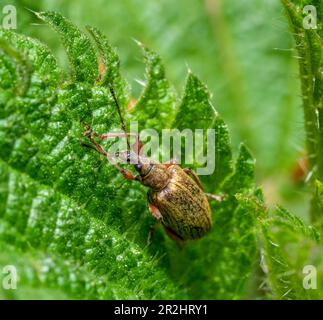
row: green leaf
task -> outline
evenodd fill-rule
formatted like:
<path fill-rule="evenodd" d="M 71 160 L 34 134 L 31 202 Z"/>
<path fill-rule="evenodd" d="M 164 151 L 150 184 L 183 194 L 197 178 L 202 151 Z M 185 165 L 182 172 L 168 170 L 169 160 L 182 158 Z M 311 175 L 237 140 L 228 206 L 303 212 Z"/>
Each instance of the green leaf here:
<path fill-rule="evenodd" d="M 175 120 L 173 125 L 181 129 L 188 127 L 194 129 L 209 128 L 212 126 L 216 113 L 216 112 L 210 101 L 209 93 L 206 87 L 193 73 L 189 71 L 186 83 L 185 91 Z M 192 124 L 192 119 L 195 121 Z"/>
<path fill-rule="evenodd" d="M 217 232 L 218 234 L 216 239 L 218 243 L 222 242 L 223 248 L 221 248 L 217 245 L 214 247 L 217 249 L 218 257 L 217 263 L 214 267 L 214 271 L 217 289 L 219 290 L 219 298 L 226 299 L 239 299 L 243 297 L 249 280 L 254 268 L 254 264 L 257 257 L 256 235 L 255 220 L 253 213 L 250 209 L 239 204 L 234 211 L 232 216 L 231 221 L 215 220 L 218 226 Z M 221 215 L 229 215 L 229 206 L 224 210 L 219 210 Z M 221 241 L 219 237 L 224 237 Z M 223 229 L 220 232 L 219 228 Z"/>
<path fill-rule="evenodd" d="M 320 180 L 316 180 L 315 193 L 315 197 L 313 198 L 317 200 L 317 204 L 318 210 L 323 211 L 323 184 Z M 322 217 L 318 219 L 317 224 L 319 226 L 321 233 L 322 232 L 322 228 L 320 228 L 320 226 L 323 226 L 323 217 Z"/>
<path fill-rule="evenodd" d="M 67 53 L 69 60 L 71 64 L 73 73 L 77 81 L 83 81 L 92 83 L 96 80 L 98 72 L 98 65 L 95 52 L 88 37 L 69 21 L 59 14 L 55 12 L 41 12 L 36 14 L 36 16 L 48 24 L 58 32 L 61 38 Z"/>
<path fill-rule="evenodd" d="M 63 264 L 58 264 L 50 255 L 42 255 L 38 252 L 26 253 L 11 246 L 1 244 L 0 265 L 5 266 L 9 265 L 14 266 L 19 277 L 15 289 L 6 290 L 2 285 L 0 288 L 0 299 L 10 300 L 11 299 L 41 299 L 70 299 L 81 298 L 80 292 L 84 292 L 86 281 L 91 280 L 84 274 L 80 274 L 83 270 L 79 270 L 69 264 L 68 261 L 64 261 Z M 69 282 L 70 284 L 71 293 L 67 294 L 66 290 Z M 75 281 L 75 275 L 79 281 L 83 276 L 83 283 Z M 92 296 L 89 293 L 89 298 Z M 4 277 L 8 275 L 4 274 Z"/>
<path fill-rule="evenodd" d="M 107 183 L 115 177 L 116 171 L 96 154 L 83 150 L 79 141 L 83 131 L 81 122 L 85 119 L 99 130 L 106 130 L 116 123 L 115 107 L 110 102 L 106 88 L 86 84 L 92 81 L 93 73 L 87 72 L 75 79 L 85 81 L 72 83 L 67 79 L 67 84 L 58 82 L 55 60 L 44 45 L 9 32 L 3 35 L 19 47 L 31 64 L 34 73 L 25 97 L 12 96 L 1 104 L 1 124 L 0 128 L 1 142 L 0 162 L 1 184 L 1 207 L 0 218 L 1 240 L 24 250 L 32 248 L 50 255 L 60 264 L 67 259 L 77 268 L 81 267 L 98 280 L 94 282 L 87 280 L 85 284 L 87 289 L 80 291 L 78 297 L 109 298 L 161 298 L 171 297 L 180 290 L 176 289 L 165 273 L 157 267 L 157 260 L 150 256 L 144 249 L 125 238 L 125 229 L 129 229 L 129 225 L 122 226 L 123 212 L 118 204 L 120 200 L 116 195 L 116 185 Z M 71 267 L 63 281 L 73 274 L 73 267 Z M 124 204 L 130 203 L 124 193 Z M 54 278 L 50 285 L 57 286 Z"/>
<path fill-rule="evenodd" d="M 165 76 L 165 70 L 160 58 L 157 54 L 138 42 L 143 51 L 146 65 L 146 80 L 143 91 L 135 105 L 130 111 L 131 114 L 135 113 L 135 120 L 139 122 L 139 130 L 146 129 L 156 129 L 159 133 L 162 129 L 169 128 L 174 116 L 176 99 L 175 90 L 170 86 L 168 81 Z"/>
<path fill-rule="evenodd" d="M 213 192 L 217 191 L 221 182 L 232 170 L 232 156 L 228 129 L 226 125 L 214 108 L 210 99 L 210 95 L 206 86 L 189 70 L 186 82 L 185 90 L 174 122 L 172 127 L 184 132 L 188 127 L 194 133 L 196 129 L 203 129 L 203 151 L 207 149 L 211 159 L 214 159 L 214 172 L 208 176 L 199 176 L 209 192 Z M 182 145 L 182 157 L 181 162 L 186 166 L 192 167 L 195 171 L 199 165 L 195 156 L 194 159 L 194 164 L 185 164 L 184 152 L 186 146 Z M 214 145 L 209 146 L 208 142 L 207 129 L 213 129 L 215 134 L 215 140 Z M 191 151 L 196 155 L 196 149 Z"/>
<path fill-rule="evenodd" d="M 1 40 L 0 47 L 3 49 L 0 53 L 0 59 L 1 63 L 0 66 L 1 78 L 0 87 L 4 89 L 13 89 L 19 95 L 24 94 L 26 90 L 29 85 L 30 79 L 30 69 L 28 63 L 20 53 L 12 48 L 8 42 L 3 38 Z M 23 64 L 23 68 L 19 68 L 19 64 Z M 0 30 L 1 34 L 3 32 Z"/>
<path fill-rule="evenodd" d="M 120 65 L 120 61 L 118 56 L 114 48 L 112 48 L 104 34 L 97 29 L 87 25 L 87 29 L 94 40 L 98 50 L 99 61 L 102 65 L 103 70 L 103 74 L 98 76 L 102 77 L 101 78 L 100 83 L 103 86 L 107 86 L 108 83 L 112 84 L 121 106 L 127 105 L 129 98 L 129 86 L 125 80 L 121 76 L 119 69 Z"/>
<path fill-rule="evenodd" d="M 321 181 L 317 180 L 316 182 L 317 192 L 317 197 L 319 201 L 319 204 L 322 208 L 323 204 L 323 183 Z"/>
<path fill-rule="evenodd" d="M 290 265 L 286 260 L 278 242 L 274 239 L 269 230 L 269 226 L 263 223 L 262 228 L 263 238 L 264 240 L 263 271 L 268 274 L 268 279 L 275 299 L 297 299 L 297 297 L 304 297 L 305 291 L 301 294 L 297 292 L 302 291 L 300 282 L 296 278 L 295 272 Z"/>
<path fill-rule="evenodd" d="M 238 158 L 235 165 L 235 169 L 233 173 L 229 176 L 226 179 L 223 183 L 222 189 L 229 194 L 233 194 L 241 192 L 249 189 L 253 186 L 254 176 L 254 171 L 255 161 L 247 148 L 243 143 L 240 146 Z"/>
<path fill-rule="evenodd" d="M 322 261 L 319 260 L 320 254 L 318 253 L 311 256 L 310 249 L 316 246 L 318 250 L 322 250 L 318 244 L 319 234 L 312 226 L 306 226 L 303 221 L 290 213 L 285 209 L 279 207 L 271 214 L 263 202 L 259 197 L 238 195 L 237 199 L 244 207 L 254 214 L 256 219 L 258 246 L 260 248 L 261 260 L 261 266 L 267 286 L 264 288 L 269 296 L 275 299 L 318 299 L 319 293 L 314 290 L 306 290 L 303 285 L 303 268 L 307 265 L 313 265 L 321 272 L 323 266 Z M 302 245 L 298 245 L 301 241 Z"/>
<path fill-rule="evenodd" d="M 285 229 L 289 228 L 295 232 L 296 233 L 302 234 L 306 237 L 315 241 L 319 243 L 320 238 L 320 234 L 318 232 L 314 227 L 310 226 L 306 226 L 302 220 L 296 216 L 290 213 L 289 211 L 282 207 L 278 206 L 275 212 L 277 216 L 275 216 L 274 220 L 275 224 L 285 228 Z"/>
<path fill-rule="evenodd" d="M 112 82 L 122 109 L 128 105 L 130 96 L 129 87 L 119 71 L 119 57 L 100 30 L 88 26 L 89 38 L 59 14 L 49 12 L 36 14 L 44 21 L 55 28 L 61 37 L 72 66 L 72 77 L 64 77 L 49 49 L 39 42 L 15 33 L 0 31 L 0 74 L 4 77 L 0 83 L 0 264 L 15 264 L 21 279 L 18 290 L 11 294 L 2 289 L 0 296 L 6 298 L 43 297 L 89 299 L 236 299 L 248 297 L 255 270 L 261 261 L 263 269 L 261 279 L 266 285 L 266 296 L 259 294 L 256 298 L 321 298 L 321 292 L 307 291 L 303 288 L 303 266 L 314 265 L 319 275 L 323 274 L 322 248 L 318 232 L 280 206 L 272 212 L 266 208 L 261 190 L 255 186 L 254 177 L 255 160 L 245 145 L 241 144 L 238 156 L 233 167 L 230 141 L 227 126 L 212 105 L 208 89 L 195 75 L 189 72 L 182 100 L 177 102 L 175 91 L 166 79 L 163 65 L 158 55 L 142 46 L 147 66 L 146 74 L 147 82 L 137 103 L 127 116 L 128 120 L 139 120 L 140 129 L 153 128 L 159 132 L 165 128 L 216 130 L 214 150 L 215 168 L 214 174 L 200 177 L 207 191 L 225 194 L 224 201 L 211 203 L 214 227 L 206 236 L 197 241 L 188 241 L 182 251 L 159 229 L 155 235 L 152 247 L 146 248 L 147 232 L 154 221 L 147 209 L 146 190 L 142 185 L 125 181 L 114 167 L 96 153 L 81 147 L 83 132 L 82 122 L 88 122 L 97 133 L 104 133 L 120 126 L 114 103 L 107 87 Z M 321 201 L 321 181 L 316 181 L 316 197 Z"/>
<path fill-rule="evenodd" d="M 47 270 L 52 285 L 62 277 L 68 278 L 75 277 L 75 284 L 62 279 L 64 286 L 83 284 L 83 288 L 78 294 L 78 298 L 88 298 L 88 294 L 93 294 L 93 298 L 116 299 L 134 297 L 132 298 L 165 297 L 164 293 L 171 294 L 175 291 L 174 287 L 159 294 L 150 284 L 154 283 L 158 287 L 172 287 L 171 283 L 161 283 L 163 277 L 156 267 L 156 261 L 150 257 L 141 248 L 125 239 L 124 235 L 113 230 L 103 223 L 100 219 L 94 218 L 85 210 L 71 199 L 47 187 L 40 185 L 24 174 L 15 171 L 1 162 L 1 169 L 7 171 L 2 173 L 2 178 L 6 179 L 7 189 L 6 211 L 2 213 L 0 239 L 24 250 L 32 247 L 52 255 L 54 260 L 58 260 L 58 267 L 53 261 L 53 268 L 58 270 L 53 274 Z M 84 281 L 79 275 L 85 276 L 87 273 L 91 279 L 95 276 L 95 281 Z M 65 270 L 63 274 L 59 274 L 60 265 L 65 265 Z M 77 274 L 73 275 L 78 266 L 82 267 Z M 139 284 L 135 279 L 141 279 Z M 19 211 L 19 217 L 15 214 Z M 69 263 L 71 267 L 66 267 Z M 96 293 L 91 293 L 94 289 Z"/>

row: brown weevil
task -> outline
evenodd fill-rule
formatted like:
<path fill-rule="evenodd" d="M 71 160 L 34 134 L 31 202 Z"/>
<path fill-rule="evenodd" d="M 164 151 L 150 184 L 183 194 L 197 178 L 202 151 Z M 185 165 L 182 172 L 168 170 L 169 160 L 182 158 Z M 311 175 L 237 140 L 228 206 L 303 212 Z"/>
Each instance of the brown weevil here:
<path fill-rule="evenodd" d="M 136 135 L 136 142 L 131 151 L 129 137 L 131 134 L 127 133 L 125 123 L 122 116 L 119 104 L 111 84 L 108 85 L 115 104 L 121 124 L 123 133 L 121 134 L 110 133 L 106 134 L 100 134 L 93 132 L 89 126 L 85 124 L 85 129 L 84 136 L 89 140 L 91 144 L 82 144 L 92 148 L 109 159 L 118 158 L 125 163 L 133 164 L 135 169 L 138 174 L 135 177 L 132 172 L 124 168 L 115 162 L 113 164 L 127 180 L 135 180 L 149 188 L 148 195 L 148 207 L 152 215 L 158 222 L 151 227 L 148 238 L 148 244 L 150 242 L 152 234 L 158 225 L 162 224 L 168 236 L 182 246 L 185 240 L 194 239 L 198 239 L 204 236 L 212 227 L 212 219 L 211 210 L 208 199 L 212 199 L 220 202 L 222 197 L 204 192 L 198 175 L 192 170 L 188 168 L 182 168 L 174 162 L 169 162 L 164 164 L 153 161 L 142 154 L 143 145 Z M 104 140 L 122 136 L 126 138 L 128 150 L 113 156 L 106 151 L 95 139 Z"/>

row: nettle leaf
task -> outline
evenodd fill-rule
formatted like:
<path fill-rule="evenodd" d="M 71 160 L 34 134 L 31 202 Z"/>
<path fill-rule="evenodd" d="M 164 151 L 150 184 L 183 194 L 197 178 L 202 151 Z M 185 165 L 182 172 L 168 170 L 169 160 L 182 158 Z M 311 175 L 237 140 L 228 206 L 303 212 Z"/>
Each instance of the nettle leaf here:
<path fill-rule="evenodd" d="M 4 89 L 11 89 L 15 90 L 16 94 L 20 95 L 25 93 L 26 89 L 29 85 L 30 79 L 30 67 L 27 60 L 17 51 L 10 46 L 5 39 L 1 39 L 0 42 L 3 52 L 0 52 L 1 69 L 0 87 Z M 16 61 L 24 67 L 21 68 L 17 68 Z"/>
<path fill-rule="evenodd" d="M 264 280 L 262 283 L 262 290 L 267 290 L 269 296 L 275 299 L 317 299 L 321 293 L 314 290 L 308 290 L 304 285 L 304 267 L 313 265 L 318 273 L 322 273 L 323 269 L 320 252 L 322 246 L 318 243 L 319 235 L 316 229 L 311 226 L 305 225 L 303 221 L 292 214 L 282 207 L 277 207 L 272 213 L 267 209 L 261 197 L 237 195 L 237 198 L 244 207 L 254 214 L 257 220 L 256 225 L 256 231 L 258 242 L 259 253 L 261 256 L 261 265 L 264 276 Z"/>
<path fill-rule="evenodd" d="M 154 220 L 147 211 L 146 189 L 139 184 L 125 181 L 115 168 L 94 151 L 82 148 L 83 122 L 89 123 L 96 132 L 104 133 L 120 127 L 114 103 L 107 85 L 112 83 L 124 114 L 131 96 L 130 88 L 120 73 L 118 55 L 101 32 L 93 27 L 87 27 L 88 36 L 59 14 L 50 12 L 43 12 L 36 15 L 60 34 L 71 65 L 70 76 L 62 73 L 48 48 L 37 41 L 9 31 L 0 31 L 0 191 L 0 264 L 15 264 L 21 277 L 21 289 L 11 296 L 0 290 L 0 296 L 7 298 L 24 298 L 27 291 L 34 297 L 40 294 L 49 297 L 108 299 L 169 299 L 174 298 L 237 299 L 245 296 L 250 277 L 262 254 L 265 258 L 264 276 L 268 283 L 268 296 L 283 298 L 311 297 L 311 293 L 305 293 L 301 286 L 300 265 L 313 263 L 322 272 L 320 255 L 309 255 L 308 247 L 314 244 L 320 251 L 319 236 L 317 232 L 279 206 L 272 215 L 265 208 L 261 190 L 254 185 L 254 158 L 242 143 L 234 165 L 227 126 L 212 105 L 207 87 L 190 71 L 182 99 L 177 101 L 177 95 L 165 76 L 165 71 L 159 56 L 142 45 L 146 62 L 147 82 L 139 99 L 126 115 L 127 120 L 139 120 L 139 129 L 152 128 L 160 132 L 165 128 L 214 130 L 215 136 L 214 148 L 215 172 L 201 177 L 206 191 L 225 194 L 223 202 L 212 202 L 214 229 L 201 240 L 187 242 L 182 251 L 158 229 L 151 248 L 147 248 L 146 242 L 149 229 Z M 304 244 L 298 252 L 293 246 L 295 242 Z M 196 170 L 200 165 L 196 160 L 189 164 Z M 203 151 L 209 146 L 204 138 Z M 321 194 L 321 187 L 318 183 L 317 194 Z"/>
<path fill-rule="evenodd" d="M 72 69 L 74 76 L 75 74 L 76 81 L 93 83 L 97 77 L 98 71 L 98 66 L 96 54 L 89 38 L 70 22 L 59 14 L 54 12 L 41 12 L 36 14 L 40 19 L 47 23 L 57 31 L 61 38 L 67 53 L 70 62 L 73 68 Z"/>
<path fill-rule="evenodd" d="M 321 181 L 317 180 L 316 183 L 316 192 L 317 198 L 319 201 L 318 205 L 319 203 L 320 208 L 323 208 L 323 183 Z"/>
<path fill-rule="evenodd" d="M 73 282 L 73 278 L 78 272 L 78 268 L 71 272 L 69 264 L 64 262 L 63 265 L 55 264 L 53 260 L 50 256 L 46 255 L 41 256 L 39 252 L 28 252 L 27 254 L 18 249 L 8 245 L 5 246 L 1 243 L 0 264 L 2 266 L 14 266 L 19 277 L 17 283 L 15 283 L 17 290 L 3 290 L 2 285 L 0 291 L 0 299 L 30 299 L 31 297 L 34 299 L 68 299 L 73 297 L 67 294 L 64 290 L 57 287 L 53 288 L 51 281 L 54 277 L 54 272 L 56 271 L 60 273 L 55 276 L 60 278 L 60 283 L 65 282 L 65 289 L 69 282 L 72 288 L 73 287 L 80 292 L 84 289 Z M 89 280 L 85 274 L 84 281 Z M 79 280 L 83 275 L 77 275 Z M 71 279 L 68 275 L 72 275 Z M 45 279 L 45 278 L 47 278 L 47 284 Z M 10 283 L 12 286 L 12 281 Z"/>
<path fill-rule="evenodd" d="M 189 71 L 183 96 L 177 112 L 175 120 L 172 127 L 181 131 L 185 138 L 184 129 L 191 129 L 194 135 L 195 129 L 203 129 L 203 154 L 207 149 L 210 154 L 210 159 L 214 159 L 214 169 L 213 173 L 206 176 L 201 175 L 201 179 L 208 191 L 213 192 L 218 190 L 221 182 L 232 170 L 232 155 L 228 130 L 227 126 L 216 111 L 211 102 L 210 95 L 206 86 L 190 71 Z M 185 166 L 193 168 L 195 170 L 202 165 L 197 162 L 196 156 L 200 150 L 197 150 L 196 144 L 192 149 L 194 164 L 186 164 L 184 154 L 186 146 L 182 142 L 181 162 Z M 212 144 L 208 143 L 207 129 L 214 129 L 215 138 Z"/>
<path fill-rule="evenodd" d="M 276 215 L 274 219 L 274 221 L 275 225 L 279 225 L 280 227 L 284 227 L 284 229 L 290 229 L 295 232 L 300 234 L 319 243 L 320 238 L 320 234 L 318 232 L 314 227 L 305 225 L 303 221 L 299 218 L 289 212 L 289 211 L 282 207 L 278 206 L 276 210 L 275 211 Z"/>
<path fill-rule="evenodd" d="M 87 29 L 94 40 L 98 50 L 99 58 L 99 80 L 101 85 L 103 86 L 108 84 L 112 84 L 121 106 L 125 106 L 129 101 L 129 91 L 130 89 L 128 84 L 121 76 L 119 70 L 120 65 L 120 61 L 118 56 L 114 48 L 112 48 L 104 34 L 103 34 L 97 29 L 87 25 Z"/>
<path fill-rule="evenodd" d="M 99 219 L 93 217 L 84 209 L 72 200 L 51 189 L 39 184 L 28 176 L 15 171 L 1 163 L 1 178 L 5 179 L 8 190 L 2 190 L 7 194 L 6 211 L 1 214 L 1 226 L 0 239 L 22 250 L 28 250 L 29 247 L 38 248 L 40 252 L 47 252 L 45 260 L 40 265 L 44 270 L 39 276 L 52 287 L 65 289 L 73 298 L 92 298 L 115 299 L 155 297 L 166 297 L 165 293 L 174 294 L 175 288 L 158 293 L 160 287 L 171 286 L 171 284 L 163 283 L 161 272 L 156 269 L 156 261 L 149 257 L 141 248 L 125 239 L 124 235 L 111 229 Z M 139 283 L 136 279 L 140 279 Z"/>
<path fill-rule="evenodd" d="M 78 297 L 89 297 L 88 292 L 96 291 L 90 297 L 103 298 L 154 298 L 171 297 L 177 291 L 165 273 L 156 266 L 157 261 L 142 248 L 125 238 L 120 201 L 116 193 L 117 185 L 107 183 L 115 179 L 116 171 L 97 155 L 82 149 L 79 141 L 82 136 L 82 121 L 85 120 L 101 131 L 107 130 L 116 123 L 115 106 L 111 105 L 107 90 L 95 84 L 96 75 L 92 63 L 97 58 L 92 56 L 94 49 L 89 49 L 90 54 L 78 60 L 76 50 L 68 50 L 75 77 L 78 81 L 69 79 L 64 83 L 58 82 L 58 72 L 55 60 L 46 47 L 38 42 L 10 32 L 4 32 L 0 34 L 13 47 L 20 50 L 30 62 L 33 71 L 30 84 L 25 96 L 21 97 L 12 95 L 1 101 L 1 146 L 0 150 L 1 194 L 1 241 L 13 244 L 18 248 L 28 249 L 30 246 L 52 256 L 57 260 L 70 259 L 75 266 L 81 266 L 96 277 L 100 283 L 101 289 L 95 290 L 97 285 L 91 281 L 84 283 L 87 288 L 80 292 Z M 64 27 L 64 44 L 69 48 L 72 44 L 67 38 L 73 38 L 76 43 L 88 43 L 85 37 L 63 18 L 56 14 L 39 14 L 52 24 Z M 66 281 L 54 276 L 50 286 L 55 287 Z M 135 263 L 142 274 L 130 274 L 134 269 Z M 144 291 L 142 286 L 144 277 L 148 281 Z M 141 256 L 148 260 L 146 269 Z M 129 261 L 127 252 L 133 256 Z M 126 204 L 128 195 L 123 196 Z"/>
<path fill-rule="evenodd" d="M 147 128 L 157 130 L 159 133 L 162 129 L 169 128 L 174 116 L 176 100 L 176 94 L 174 88 L 169 83 L 165 75 L 165 70 L 160 58 L 157 54 L 138 42 L 143 51 L 146 64 L 146 78 L 143 91 L 138 100 L 132 109 L 130 109 L 130 115 L 134 112 L 136 113 L 135 120 L 139 122 L 139 130 Z"/>
<path fill-rule="evenodd" d="M 251 154 L 245 145 L 241 144 L 240 146 L 238 158 L 235 165 L 235 169 L 233 173 L 229 176 L 226 179 L 223 183 L 222 189 L 229 194 L 233 194 L 241 192 L 245 190 L 249 190 L 253 186 L 254 176 L 254 171 L 255 161 Z"/>

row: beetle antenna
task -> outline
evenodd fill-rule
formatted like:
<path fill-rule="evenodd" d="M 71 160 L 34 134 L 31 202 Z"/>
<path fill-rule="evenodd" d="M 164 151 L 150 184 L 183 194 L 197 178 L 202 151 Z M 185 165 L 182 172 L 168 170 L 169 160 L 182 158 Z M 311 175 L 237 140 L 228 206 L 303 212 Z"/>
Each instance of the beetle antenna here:
<path fill-rule="evenodd" d="M 121 113 L 120 105 L 119 104 L 117 98 L 115 94 L 115 92 L 111 83 L 107 84 L 109 85 L 110 92 L 113 98 L 121 124 L 122 129 L 126 136 L 127 142 L 127 146 L 129 151 L 130 150 L 130 146 L 129 135 L 127 132 L 125 123 Z"/>

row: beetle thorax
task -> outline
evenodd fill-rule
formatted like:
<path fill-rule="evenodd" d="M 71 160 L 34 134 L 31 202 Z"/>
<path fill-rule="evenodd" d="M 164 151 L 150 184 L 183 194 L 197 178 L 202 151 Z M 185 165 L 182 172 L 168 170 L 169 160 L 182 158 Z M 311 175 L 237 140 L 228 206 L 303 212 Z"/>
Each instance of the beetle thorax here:
<path fill-rule="evenodd" d="M 164 165 L 162 164 L 150 164 L 150 168 L 146 175 L 142 176 L 142 179 L 141 183 L 146 186 L 151 188 L 152 189 L 157 191 L 161 190 L 166 187 L 169 181 L 170 176 L 168 171 Z"/>

